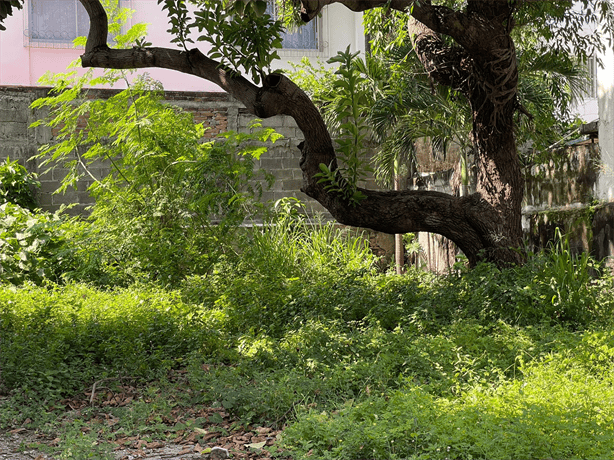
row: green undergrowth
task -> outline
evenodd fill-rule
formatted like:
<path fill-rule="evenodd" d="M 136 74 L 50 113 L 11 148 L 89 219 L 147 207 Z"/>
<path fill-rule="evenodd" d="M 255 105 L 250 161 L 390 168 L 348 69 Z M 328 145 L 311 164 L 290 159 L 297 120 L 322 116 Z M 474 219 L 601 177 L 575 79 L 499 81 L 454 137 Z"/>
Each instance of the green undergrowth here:
<path fill-rule="evenodd" d="M 282 438 L 269 453 L 293 458 L 352 459 L 376 458 L 455 459 L 601 459 L 610 458 L 614 441 L 614 370 L 613 282 L 589 257 L 572 255 L 564 239 L 543 254 L 531 256 L 526 266 L 501 270 L 487 263 L 439 276 L 412 269 L 402 276 L 378 272 L 365 235 L 301 217 L 290 201 L 287 207 L 272 224 L 242 231 L 228 255 L 220 258 L 208 273 L 188 275 L 172 286 L 153 281 L 120 287 L 87 283 L 59 276 L 56 281 L 22 272 L 27 281 L 0 284 L 0 429 L 28 428 L 60 438 L 56 447 L 45 447 L 60 458 L 89 458 L 95 445 L 97 458 L 111 458 L 113 441 L 134 435 L 144 439 L 170 439 L 195 427 L 203 429 L 192 412 L 211 407 L 227 412 L 236 430 L 262 425 L 285 429 Z M 63 252 L 73 238 L 67 232 L 58 244 Z M 42 262 L 56 268 L 53 257 L 40 256 Z M 53 236 L 56 227 L 48 226 L 43 230 Z"/>
<path fill-rule="evenodd" d="M 20 426 L 65 433 L 64 454 L 95 438 L 114 437 L 108 427 L 84 439 L 69 436 L 76 423 L 93 424 L 94 412 L 81 411 L 78 419 L 66 418 L 66 401 L 90 390 L 95 381 L 116 389 L 127 380 L 141 393 L 125 408 L 98 408 L 117 415 L 125 434 L 169 435 L 175 424 L 163 418 L 170 408 L 222 407 L 244 426 L 257 423 L 285 428 L 282 454 L 298 458 L 365 458 L 476 459 L 607 458 L 613 445 L 614 391 L 614 346 L 612 281 L 608 276 L 578 281 L 574 296 L 563 296 L 556 281 L 556 268 L 546 256 L 536 256 L 528 266 L 501 271 L 486 263 L 467 273 L 439 276 L 411 270 L 404 276 L 376 273 L 370 259 L 357 257 L 363 251 L 359 238 L 349 235 L 326 247 L 326 234 L 314 235 L 273 227 L 255 233 L 244 260 L 220 263 L 210 275 L 189 277 L 174 290 L 145 285 L 105 289 L 80 283 L 4 286 L 0 289 L 0 373 L 3 396 L 0 400 L 0 424 L 4 429 Z M 317 256 L 303 259 L 318 246 L 330 251 L 320 262 Z M 168 379 L 176 371 L 182 380 Z M 339 238 L 334 229 L 323 230 Z"/>

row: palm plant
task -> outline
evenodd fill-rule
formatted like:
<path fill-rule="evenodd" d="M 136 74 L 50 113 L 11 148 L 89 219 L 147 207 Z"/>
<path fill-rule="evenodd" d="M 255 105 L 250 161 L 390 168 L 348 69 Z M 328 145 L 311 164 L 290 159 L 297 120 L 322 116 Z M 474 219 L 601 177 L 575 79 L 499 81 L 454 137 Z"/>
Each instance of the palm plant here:
<path fill-rule="evenodd" d="M 520 75 L 518 93 L 519 104 L 529 112 L 531 117 L 520 117 L 518 125 L 518 136 L 519 144 L 530 142 L 535 152 L 543 152 L 563 137 L 571 130 L 577 128 L 578 121 L 572 109 L 579 104 L 585 96 L 590 76 L 586 65 L 581 60 L 552 53 L 537 53 L 532 47 L 525 47 L 520 49 L 518 53 L 519 71 Z M 533 159 L 525 156 L 521 159 L 527 162 Z"/>
<path fill-rule="evenodd" d="M 387 68 L 384 82 L 378 83 L 380 97 L 375 98 L 368 114 L 369 119 L 380 148 L 374 158 L 376 177 L 385 184 L 390 184 L 394 178 L 395 165 L 405 164 L 411 169 L 416 167 L 415 147 L 417 139 L 429 139 L 435 150 L 446 153 L 453 143 L 461 151 L 461 163 L 466 163 L 468 154 L 471 150 L 471 114 L 468 105 L 462 101 L 462 95 L 446 87 L 433 86 L 424 73 L 411 44 L 406 42 L 399 45 L 395 43 L 383 52 L 367 57 L 367 61 L 380 61 L 380 65 L 372 63 L 364 69 Z M 529 40 L 520 41 L 520 48 L 517 55 L 519 72 L 517 136 L 520 145 L 530 144 L 535 152 L 543 152 L 577 125 L 578 120 L 574 119 L 573 108 L 584 97 L 589 77 L 585 65 L 579 60 L 569 56 L 538 52 Z M 534 159 L 522 153 L 520 158 L 527 163 Z M 466 176 L 460 181 L 465 184 Z"/>

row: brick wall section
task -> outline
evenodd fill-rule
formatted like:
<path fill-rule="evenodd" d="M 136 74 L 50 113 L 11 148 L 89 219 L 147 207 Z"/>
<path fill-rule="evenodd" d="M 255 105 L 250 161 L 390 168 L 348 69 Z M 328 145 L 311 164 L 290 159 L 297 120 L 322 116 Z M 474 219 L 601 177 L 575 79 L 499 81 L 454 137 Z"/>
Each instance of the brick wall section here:
<path fill-rule="evenodd" d="M 30 159 L 36 154 L 39 146 L 52 142 L 57 132 L 44 127 L 28 128 L 34 121 L 45 114 L 34 112 L 29 106 L 35 99 L 47 96 L 48 88 L 0 86 L 0 162 L 7 157 L 18 160 L 32 171 L 38 173 L 42 184 L 39 194 L 39 203 L 44 210 L 54 211 L 64 204 L 73 204 L 72 214 L 84 213 L 93 200 L 88 194 L 87 189 L 94 179 L 85 178 L 78 186 L 78 190 L 71 190 L 63 194 L 53 194 L 65 172 L 61 167 L 47 174 L 42 174 L 45 168 L 40 166 L 40 161 Z M 304 201 L 312 212 L 326 212 L 323 207 L 300 192 L 302 181 L 302 174 L 298 163 L 300 155 L 297 145 L 303 138 L 295 123 L 291 118 L 280 116 L 261 121 L 264 127 L 272 127 L 285 138 L 272 145 L 256 164 L 256 168 L 263 168 L 277 177 L 273 188 L 264 192 L 263 200 L 276 200 L 286 196 L 295 196 Z M 206 137 L 212 138 L 223 132 L 230 130 L 246 132 L 254 117 L 246 112 L 242 105 L 225 93 L 193 92 L 170 91 L 165 93 L 165 100 L 193 114 L 195 121 L 207 127 Z M 121 91 L 110 89 L 90 89 L 87 94 L 89 99 L 107 99 Z M 103 177 L 108 170 L 108 164 L 99 164 L 92 169 L 96 177 Z M 85 118 L 81 127 L 85 128 Z"/>

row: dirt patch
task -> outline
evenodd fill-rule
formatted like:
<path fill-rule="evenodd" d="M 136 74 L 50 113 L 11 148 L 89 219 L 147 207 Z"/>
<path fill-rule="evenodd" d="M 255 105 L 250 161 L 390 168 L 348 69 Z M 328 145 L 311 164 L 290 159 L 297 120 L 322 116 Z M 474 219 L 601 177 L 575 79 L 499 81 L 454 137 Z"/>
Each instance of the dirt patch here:
<path fill-rule="evenodd" d="M 68 424 L 77 419 L 82 421 L 81 432 L 97 442 L 96 447 L 97 452 L 112 452 L 115 460 L 181 460 L 198 459 L 221 460 L 225 458 L 269 460 L 271 454 L 267 450 L 278 443 L 281 431 L 266 426 L 245 426 L 220 407 L 174 405 L 171 409 L 139 422 L 143 425 L 130 437 L 122 428 L 121 412 L 113 414 L 112 408 L 129 408 L 138 403 L 153 403 L 162 398 L 173 398 L 171 394 L 143 394 L 140 389 L 127 382 L 108 388 L 100 384 L 116 379 L 104 379 L 71 398 L 59 402 L 65 411 L 59 414 L 58 423 Z M 0 432 L 0 460 L 56 460 L 53 454 L 43 452 L 66 452 L 71 446 L 63 445 L 60 436 L 47 433 L 43 434 L 29 427 L 31 422 L 28 418 L 22 426 Z M 180 386 L 186 371 L 176 371 L 168 376 Z M 157 430 L 148 430 L 155 425 Z"/>
<path fill-rule="evenodd" d="M 253 432 L 236 432 L 231 435 L 216 439 L 216 442 L 207 442 L 206 434 L 199 440 L 192 434 L 187 436 L 183 439 L 151 441 L 145 441 L 136 437 L 130 438 L 120 438 L 110 443 L 109 450 L 113 450 L 115 460 L 181 460 L 200 459 L 221 460 L 228 457 L 250 459 L 269 460 L 268 452 L 261 448 L 273 445 L 276 439 L 271 436 L 278 433 L 266 428 L 262 428 L 263 433 Z M 62 448 L 57 440 L 23 429 L 17 429 L 12 431 L 0 432 L 0 460 L 56 460 L 52 455 L 27 446 L 45 444 L 51 447 Z"/>
<path fill-rule="evenodd" d="M 35 450 L 27 448 L 28 445 L 34 443 L 41 443 L 43 440 L 35 433 L 29 432 L 23 428 L 5 432 L 0 432 L 0 460 L 41 460 L 52 459 L 52 457 Z"/>

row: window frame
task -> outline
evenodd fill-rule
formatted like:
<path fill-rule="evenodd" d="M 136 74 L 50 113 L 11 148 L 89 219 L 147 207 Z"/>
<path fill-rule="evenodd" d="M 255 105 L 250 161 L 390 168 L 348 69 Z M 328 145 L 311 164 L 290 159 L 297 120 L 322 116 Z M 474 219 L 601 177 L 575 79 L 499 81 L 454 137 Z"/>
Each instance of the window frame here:
<path fill-rule="evenodd" d="M 35 0 L 31 0 L 27 3 L 27 7 L 24 16 L 24 46 L 43 48 L 74 48 L 73 42 L 76 37 L 80 36 L 79 31 L 79 8 L 84 8 L 82 4 L 77 0 L 73 0 L 74 8 L 74 28 L 70 31 L 75 33 L 75 36 L 71 38 L 52 38 L 48 37 L 40 38 L 33 38 L 33 33 L 35 13 L 34 11 L 35 5 Z M 50 2 L 53 0 L 36 0 L 41 2 Z M 88 29 L 89 27 L 89 17 L 88 20 Z"/>
<path fill-rule="evenodd" d="M 75 36 L 72 38 L 60 39 L 48 38 L 32 38 L 32 30 L 31 26 L 33 21 L 34 12 L 33 11 L 35 0 L 31 0 L 25 4 L 28 6 L 24 9 L 24 47 L 39 48 L 72 49 L 83 49 L 83 47 L 74 45 L 74 39 L 80 36 L 84 36 L 84 34 L 79 34 L 78 11 L 82 7 L 87 19 L 87 30 L 89 30 L 89 17 L 83 6 L 79 0 L 73 0 L 75 7 Z M 125 8 L 131 8 L 132 4 L 131 0 L 119 0 L 120 7 Z M 50 2 L 54 0 L 37 0 L 40 1 Z M 109 34 L 109 40 L 113 37 Z"/>
<path fill-rule="evenodd" d="M 586 90 L 587 98 L 594 99 L 598 98 L 598 64 L 596 56 L 592 56 L 588 58 L 586 65 L 588 72 L 589 79 Z"/>
<path fill-rule="evenodd" d="M 282 38 L 282 47 L 278 52 L 281 58 L 302 57 L 322 57 L 326 46 L 325 36 L 324 31 L 327 30 L 328 25 L 326 8 L 324 8 L 320 16 L 313 19 L 312 23 L 316 29 L 315 32 L 317 44 L 315 48 L 288 48 L 283 46 L 283 35 Z M 274 0 L 269 0 L 269 5 L 275 8 Z M 292 32 L 286 32 L 288 35 L 292 34 Z M 302 27 L 309 27 L 307 24 Z M 276 15 L 273 16 L 275 19 Z"/>

